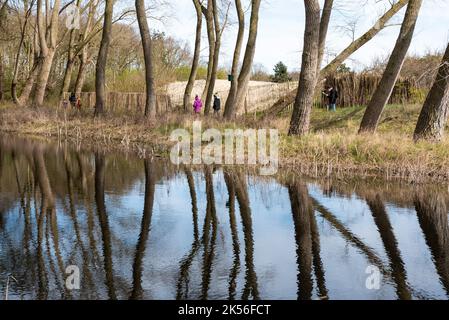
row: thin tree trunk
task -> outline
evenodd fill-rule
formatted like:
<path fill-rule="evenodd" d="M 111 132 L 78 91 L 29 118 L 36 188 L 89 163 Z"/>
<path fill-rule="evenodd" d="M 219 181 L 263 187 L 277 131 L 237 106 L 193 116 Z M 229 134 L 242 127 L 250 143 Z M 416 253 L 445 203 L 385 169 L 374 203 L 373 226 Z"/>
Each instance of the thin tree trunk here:
<path fill-rule="evenodd" d="M 428 94 L 418 120 L 415 130 L 414 137 L 415 141 L 422 139 L 440 141 L 444 135 L 444 131 L 449 115 L 449 43 L 432 87 Z"/>
<path fill-rule="evenodd" d="M 66 67 L 64 73 L 63 82 L 60 93 L 60 100 L 62 101 L 64 93 L 69 91 L 70 85 L 72 79 L 73 65 L 74 67 L 75 58 L 73 50 L 75 39 L 75 29 L 72 29 L 70 32 L 69 49 L 68 47 L 67 56 Z"/>
<path fill-rule="evenodd" d="M 317 70 L 317 74 L 319 74 L 321 67 L 322 61 L 324 56 L 324 52 L 326 43 L 327 34 L 333 7 L 333 0 L 325 0 L 321 16 L 320 25 L 319 40 L 318 63 Z"/>
<path fill-rule="evenodd" d="M 196 78 L 197 73 L 199 64 L 201 47 L 202 20 L 201 4 L 199 0 L 192 0 L 196 10 L 197 18 L 196 36 L 195 41 L 195 46 L 192 65 L 191 70 L 189 77 L 188 83 L 187 83 L 184 95 L 184 99 L 183 103 L 185 111 L 188 111 L 191 106 L 191 97 Z"/>
<path fill-rule="evenodd" d="M 219 59 L 221 44 L 221 29 L 218 14 L 218 9 L 216 0 L 212 0 L 213 10 L 213 15 L 215 35 L 215 42 L 210 79 L 208 88 L 205 103 L 205 115 L 209 114 L 211 107 L 213 95 L 215 87 L 216 80 L 218 67 Z M 223 27 L 224 29 L 224 24 Z"/>
<path fill-rule="evenodd" d="M 213 5 L 213 0 L 208 0 L 207 8 L 202 7 L 202 12 L 205 17 L 206 21 L 207 32 L 209 47 L 209 53 L 207 73 L 206 81 L 204 89 L 202 95 L 203 99 L 207 94 L 211 79 L 212 75 L 213 62 L 215 49 L 215 35 L 214 28 Z"/>
<path fill-rule="evenodd" d="M 317 82 L 318 56 L 319 47 L 320 25 L 320 6 L 318 0 L 309 1 L 305 0 L 306 18 L 306 24 L 304 36 L 304 45 L 302 57 L 302 63 L 299 84 L 292 117 L 290 124 L 289 135 L 303 135 L 309 133 L 310 117 L 312 107 L 315 87 Z"/>
<path fill-rule="evenodd" d="M 14 66 L 13 73 L 13 77 L 11 83 L 11 97 L 14 103 L 18 105 L 19 101 L 17 95 L 17 82 L 19 66 L 19 63 L 21 51 L 25 40 L 25 36 L 27 28 L 28 21 L 31 13 L 32 6 L 34 2 L 34 1 L 30 4 L 30 8 L 25 7 L 26 13 L 24 18 L 24 22 L 21 28 L 21 32 L 19 46 L 18 45 Z"/>
<path fill-rule="evenodd" d="M 86 71 L 86 53 L 84 52 L 84 48 L 80 58 L 78 72 L 77 77 L 75 83 L 75 88 L 74 90 L 76 95 L 78 96 L 81 94 L 84 83 Z"/>
<path fill-rule="evenodd" d="M 4 89 L 4 74 L 3 61 L 3 57 L 1 53 L 0 54 L 0 101 L 4 100 L 3 99 Z"/>
<path fill-rule="evenodd" d="M 232 112 L 231 117 L 240 110 L 243 105 L 244 100 L 246 96 L 251 74 L 252 67 L 255 53 L 258 30 L 259 15 L 261 0 L 252 0 L 250 21 L 248 39 L 245 51 L 244 59 L 242 65 L 240 73 L 238 80 L 238 87 L 236 95 L 234 102 L 234 106 L 231 108 Z"/>
<path fill-rule="evenodd" d="M 104 113 L 105 105 L 105 88 L 106 68 L 108 51 L 110 42 L 111 41 L 112 23 L 114 0 L 106 0 L 105 9 L 103 29 L 99 52 L 97 60 L 96 69 L 96 77 L 95 81 L 96 97 L 95 112 L 95 116 L 98 116 Z"/>
<path fill-rule="evenodd" d="M 241 2 L 241 0 L 235 0 L 236 9 L 239 23 L 237 38 L 234 53 L 232 66 L 231 73 L 232 77 L 230 89 L 228 97 L 225 105 L 224 114 L 225 119 L 231 119 L 234 115 L 234 110 L 235 102 L 238 86 L 238 70 L 241 52 L 242 47 L 245 28 L 245 16 Z"/>
<path fill-rule="evenodd" d="M 99 2 L 93 1 L 89 4 L 89 11 L 85 29 L 81 39 L 80 37 L 80 41 L 83 45 L 80 53 L 79 60 L 79 66 L 77 76 L 75 83 L 75 88 L 74 90 L 77 96 L 81 94 L 84 83 L 85 77 L 88 58 L 88 52 L 89 42 L 85 43 L 88 37 L 88 35 L 92 30 L 93 20 L 95 15 L 97 6 Z"/>
<path fill-rule="evenodd" d="M 401 70 L 408 50 L 412 40 L 416 23 L 422 2 L 422 0 L 410 0 L 407 9 L 397 41 L 383 75 L 381 80 L 367 108 L 361 123 L 359 131 L 360 133 L 367 132 L 375 132 L 377 128 L 382 112 L 390 97 Z"/>
<path fill-rule="evenodd" d="M 135 4 L 137 17 L 138 22 L 141 36 L 144 55 L 145 65 L 146 94 L 145 116 L 154 119 L 156 116 L 156 96 L 155 91 L 154 78 L 152 52 L 152 41 L 145 10 L 145 4 L 144 0 L 136 0 Z"/>

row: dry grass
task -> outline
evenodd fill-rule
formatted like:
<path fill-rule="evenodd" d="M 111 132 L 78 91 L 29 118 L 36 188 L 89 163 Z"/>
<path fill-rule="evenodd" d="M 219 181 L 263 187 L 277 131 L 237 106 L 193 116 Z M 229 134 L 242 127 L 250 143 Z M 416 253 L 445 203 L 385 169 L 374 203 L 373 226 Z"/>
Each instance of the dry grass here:
<path fill-rule="evenodd" d="M 222 129 L 229 128 L 278 128 L 281 134 L 281 166 L 289 168 L 293 171 L 315 177 L 331 176 L 346 177 L 355 175 L 370 176 L 379 176 L 389 179 L 399 178 L 412 182 L 447 181 L 449 177 L 449 139 L 444 139 L 439 145 L 426 142 L 413 143 L 412 134 L 419 111 L 419 106 L 389 106 L 385 111 L 378 133 L 373 135 L 357 135 L 357 131 L 364 108 L 349 108 L 330 113 L 320 109 L 315 109 L 312 116 L 312 133 L 302 138 L 286 136 L 290 116 L 286 114 L 273 119 L 261 120 L 256 114 L 233 122 L 226 122 L 219 118 L 201 118 L 203 129 L 212 128 Z M 159 117 L 155 123 L 148 122 L 142 117 L 137 118 L 132 116 L 106 116 L 99 119 L 93 118 L 91 114 L 72 112 L 65 113 L 51 109 L 35 110 L 8 105 L 0 106 L 0 123 L 2 132 L 59 138 L 86 144 L 94 144 L 141 151 L 150 150 L 154 153 L 166 154 L 172 144 L 168 139 L 172 130 L 179 128 L 191 129 L 192 122 L 195 118 L 191 115 L 179 114 L 172 114 Z"/>

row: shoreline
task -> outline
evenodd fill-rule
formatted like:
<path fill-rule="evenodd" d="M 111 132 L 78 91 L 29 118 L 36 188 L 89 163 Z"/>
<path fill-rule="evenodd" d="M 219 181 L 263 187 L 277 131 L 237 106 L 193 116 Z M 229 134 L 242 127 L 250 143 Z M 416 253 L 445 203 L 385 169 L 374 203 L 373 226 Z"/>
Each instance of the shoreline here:
<path fill-rule="evenodd" d="M 287 118 L 264 121 L 252 118 L 235 122 L 225 122 L 215 118 L 203 118 L 203 130 L 210 128 L 224 129 L 229 128 L 255 129 L 272 127 L 280 129 L 279 162 L 279 170 L 289 171 L 293 174 L 314 178 L 353 179 L 379 178 L 388 181 L 402 181 L 412 184 L 443 183 L 449 181 L 449 144 L 446 139 L 441 146 L 428 143 L 413 144 L 406 133 L 381 132 L 373 136 L 359 136 L 346 128 L 332 132 L 320 131 L 301 138 L 285 136 L 283 128 Z M 169 140 L 170 132 L 177 128 L 188 129 L 195 117 L 187 115 L 159 119 L 152 124 L 141 118 L 105 116 L 96 120 L 90 115 L 69 112 L 64 116 L 52 109 L 43 111 L 26 108 L 0 108 L 0 133 L 28 138 L 41 138 L 68 143 L 86 148 L 100 148 L 108 152 L 118 152 L 131 153 L 144 158 L 151 155 L 157 157 L 168 157 L 169 152 L 174 143 Z M 333 119 L 329 119 L 329 123 L 336 123 L 335 115 Z"/>

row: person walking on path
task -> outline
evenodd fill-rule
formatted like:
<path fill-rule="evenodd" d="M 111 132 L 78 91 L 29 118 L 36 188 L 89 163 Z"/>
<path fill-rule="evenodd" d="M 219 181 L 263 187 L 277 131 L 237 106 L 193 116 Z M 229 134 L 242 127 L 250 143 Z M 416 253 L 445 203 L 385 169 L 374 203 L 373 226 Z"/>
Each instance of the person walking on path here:
<path fill-rule="evenodd" d="M 195 97 L 195 99 L 193 105 L 193 107 L 195 115 L 198 115 L 202 112 L 201 111 L 203 104 L 201 100 L 197 94 Z"/>
<path fill-rule="evenodd" d="M 214 100 L 213 104 L 214 114 L 217 115 L 219 114 L 221 107 L 221 100 L 217 92 L 216 94 L 215 92 L 214 96 Z"/>

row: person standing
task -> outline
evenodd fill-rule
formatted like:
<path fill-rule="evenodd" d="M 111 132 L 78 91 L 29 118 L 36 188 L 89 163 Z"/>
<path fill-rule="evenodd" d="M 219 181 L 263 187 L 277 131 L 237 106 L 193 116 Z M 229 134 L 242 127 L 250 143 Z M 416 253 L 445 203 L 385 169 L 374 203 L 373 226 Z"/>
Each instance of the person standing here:
<path fill-rule="evenodd" d="M 220 112 L 221 106 L 221 100 L 217 92 L 216 94 L 215 92 L 214 96 L 214 100 L 213 105 L 214 113 L 216 116 Z"/>
<path fill-rule="evenodd" d="M 69 101 L 73 109 L 75 109 L 76 108 L 77 100 L 76 94 L 73 92 L 72 92 L 69 98 Z"/>
<path fill-rule="evenodd" d="M 193 105 L 194 113 L 197 115 L 201 113 L 202 106 L 203 104 L 201 100 L 197 94 L 195 97 L 195 99 Z"/>
<path fill-rule="evenodd" d="M 336 112 L 336 104 L 339 97 L 338 91 L 334 88 L 331 85 L 328 89 L 327 95 L 328 99 L 328 110 L 335 112 Z"/>

